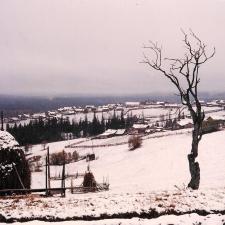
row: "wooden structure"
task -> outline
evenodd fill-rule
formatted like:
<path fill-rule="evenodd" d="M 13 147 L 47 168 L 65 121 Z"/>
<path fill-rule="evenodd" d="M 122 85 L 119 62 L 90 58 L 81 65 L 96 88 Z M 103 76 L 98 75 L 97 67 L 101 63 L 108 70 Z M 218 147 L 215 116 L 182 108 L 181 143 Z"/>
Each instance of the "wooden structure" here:
<path fill-rule="evenodd" d="M 45 177 L 46 189 L 45 187 L 46 192 L 46 196 L 51 196 L 57 194 L 61 194 L 62 197 L 65 197 L 65 177 L 65 158 L 64 156 L 64 161 L 62 167 L 62 176 L 60 180 L 61 180 L 61 188 L 55 189 L 53 188 L 52 190 L 51 185 L 50 165 L 50 161 L 49 146 L 47 149 L 46 164 L 45 163 L 46 170 Z"/>
<path fill-rule="evenodd" d="M 73 186 L 72 181 L 71 183 L 71 187 L 67 187 L 65 186 L 65 182 L 66 178 L 72 178 L 84 177 L 85 173 L 77 173 L 73 175 L 66 175 L 65 172 L 65 159 L 62 168 L 62 176 L 60 177 L 51 177 L 50 172 L 50 161 L 49 146 L 47 149 L 47 154 L 45 160 L 46 161 L 45 166 L 45 188 L 28 189 L 24 188 L 24 184 L 21 184 L 22 188 L 20 189 L 1 189 L 0 191 L 0 195 L 24 194 L 39 193 L 45 193 L 45 196 L 52 196 L 57 194 L 61 194 L 61 196 L 65 198 L 66 190 L 70 190 L 72 194 L 73 193 L 81 193 L 92 192 L 109 190 L 109 184 L 108 179 L 103 179 L 103 183 L 96 183 L 95 187 L 84 187 L 83 185 L 77 186 Z M 51 185 L 51 180 L 61 180 L 61 187 L 56 188 L 52 188 Z"/>
<path fill-rule="evenodd" d="M 103 183 L 99 184 L 101 183 L 97 183 L 97 186 L 95 187 L 83 187 L 82 185 L 80 186 L 75 186 L 68 189 L 70 189 L 72 194 L 81 193 L 94 192 L 105 191 L 109 190 L 109 184 Z"/>

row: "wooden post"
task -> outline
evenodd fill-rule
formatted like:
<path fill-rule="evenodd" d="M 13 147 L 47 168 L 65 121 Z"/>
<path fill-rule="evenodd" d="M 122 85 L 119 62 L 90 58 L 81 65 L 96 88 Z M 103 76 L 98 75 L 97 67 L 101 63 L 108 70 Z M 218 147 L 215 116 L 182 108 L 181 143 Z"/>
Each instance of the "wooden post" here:
<path fill-rule="evenodd" d="M 48 171 L 47 169 L 48 173 L 48 188 L 50 189 L 51 188 L 50 181 L 50 161 L 49 150 L 49 146 L 47 149 L 47 161 Z"/>
<path fill-rule="evenodd" d="M 74 192 L 73 177 L 71 177 L 71 194 L 75 193 Z"/>
<path fill-rule="evenodd" d="M 48 162 L 47 157 L 46 155 L 45 162 L 45 170 L 46 168 L 45 172 L 45 176 L 46 188 L 46 196 L 48 196 L 48 164 L 47 166 Z"/>
<path fill-rule="evenodd" d="M 12 163 L 13 167 L 15 170 L 19 181 L 22 187 L 22 189 L 25 189 L 25 187 L 19 174 L 15 165 L 13 164 L 15 163 Z"/>
<path fill-rule="evenodd" d="M 63 150 L 63 161 L 62 176 L 62 180 L 61 184 L 62 192 L 61 196 L 64 197 L 65 197 L 65 155 Z"/>

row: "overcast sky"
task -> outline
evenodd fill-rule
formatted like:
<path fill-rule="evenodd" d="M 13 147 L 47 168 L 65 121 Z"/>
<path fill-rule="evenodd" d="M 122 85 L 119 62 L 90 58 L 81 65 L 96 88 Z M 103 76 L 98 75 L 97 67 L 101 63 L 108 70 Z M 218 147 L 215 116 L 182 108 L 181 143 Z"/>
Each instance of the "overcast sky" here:
<path fill-rule="evenodd" d="M 225 1 L 221 0 L 0 0 L 0 93 L 9 94 L 44 95 L 71 94 L 128 94 L 175 91 L 169 81 L 159 74 L 151 70 L 145 65 L 139 63 L 142 59 L 142 45 L 150 40 L 156 41 L 162 44 L 166 56 L 182 56 L 183 48 L 181 28 L 185 30 L 191 29 L 211 47 L 216 46 L 216 56 L 201 69 L 201 91 L 225 91 Z"/>

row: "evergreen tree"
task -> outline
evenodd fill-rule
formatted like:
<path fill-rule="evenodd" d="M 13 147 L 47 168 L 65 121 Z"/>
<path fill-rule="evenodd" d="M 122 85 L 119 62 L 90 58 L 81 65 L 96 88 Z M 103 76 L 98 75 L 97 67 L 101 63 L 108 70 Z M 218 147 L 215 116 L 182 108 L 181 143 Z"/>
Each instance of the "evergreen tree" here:
<path fill-rule="evenodd" d="M 0 185 L 0 189 L 21 189 L 25 188 L 29 189 L 30 188 L 31 180 L 31 174 L 28 162 L 25 157 L 25 155 L 22 149 L 18 148 L 13 148 L 11 149 L 9 148 L 5 148 L 0 150 L 0 163 L 1 161 L 0 170 L 0 174 L 1 180 Z"/>

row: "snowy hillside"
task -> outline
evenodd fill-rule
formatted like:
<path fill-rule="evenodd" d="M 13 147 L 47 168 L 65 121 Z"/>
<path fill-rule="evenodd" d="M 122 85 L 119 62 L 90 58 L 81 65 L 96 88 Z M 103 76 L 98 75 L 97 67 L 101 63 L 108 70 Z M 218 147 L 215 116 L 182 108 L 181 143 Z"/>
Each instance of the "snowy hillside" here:
<path fill-rule="evenodd" d="M 116 146 L 94 148 L 93 150 L 99 159 L 90 163 L 91 169 L 94 173 L 98 181 L 101 182 L 103 177 L 108 177 L 110 181 L 110 190 L 114 192 L 125 192 L 129 191 L 136 192 L 146 190 L 163 190 L 174 189 L 174 185 L 181 186 L 188 183 L 190 178 L 187 157 L 187 155 L 190 151 L 191 143 L 191 133 L 167 136 L 159 138 L 152 138 L 143 141 L 142 147 L 134 151 L 129 151 L 127 144 Z M 199 160 L 201 171 L 201 188 L 206 187 L 221 187 L 225 186 L 225 163 L 224 165 L 225 152 L 222 146 L 225 146 L 225 131 L 221 131 L 205 135 L 200 143 L 199 156 Z M 77 162 L 66 165 L 66 172 L 72 174 L 79 172 L 85 172 L 87 165 L 86 160 Z M 40 173 L 33 173 L 33 181 L 32 186 L 37 188 L 41 186 L 44 187 L 44 171 Z M 75 148 L 81 156 L 92 152 L 92 148 Z M 61 167 L 54 166 L 51 171 L 53 176 L 61 171 Z M 50 151 L 55 151 L 57 144 L 50 144 Z M 98 142 L 102 141 L 104 144 L 105 140 L 98 140 Z M 64 149 L 67 151 L 71 151 L 71 149 Z M 60 146 L 59 150 L 62 150 L 62 146 Z M 42 150 L 41 154 L 45 154 Z M 81 182 L 80 179 L 77 183 Z M 68 142 L 62 142 L 65 144 Z"/>
<path fill-rule="evenodd" d="M 89 164 L 98 182 L 102 182 L 103 177 L 108 177 L 110 185 L 110 190 L 105 192 L 81 194 L 71 194 L 68 190 L 66 198 L 53 197 L 47 198 L 35 196 L 30 196 L 19 199 L 6 199 L 4 198 L 0 199 L 2 215 L 10 221 L 10 218 L 23 221 L 28 217 L 35 219 L 46 218 L 53 221 L 68 219 L 99 219 L 108 218 L 107 223 L 100 223 L 76 222 L 79 224 L 168 224 L 168 220 L 175 224 L 196 224 L 195 221 L 202 221 L 202 224 L 212 224 L 211 221 L 221 221 L 216 224 L 222 224 L 224 217 L 210 215 L 205 218 L 200 216 L 219 212 L 225 214 L 225 163 L 224 165 L 225 152 L 223 148 L 225 145 L 225 131 L 221 131 L 205 135 L 200 143 L 199 156 L 199 160 L 201 171 L 201 183 L 199 191 L 192 191 L 185 188 L 190 178 L 187 158 L 187 154 L 190 152 L 191 140 L 191 135 L 190 130 L 186 130 L 184 134 L 170 133 L 170 136 L 159 137 L 153 136 L 151 139 L 148 135 L 143 142 L 142 147 L 134 151 L 128 151 L 128 144 L 106 147 L 97 147 L 93 149 L 98 159 Z M 86 139 L 78 140 L 74 140 L 49 144 L 50 152 L 62 150 L 64 146 L 70 144 L 81 145 L 91 141 Z M 66 165 L 66 173 L 72 174 L 78 172 L 82 173 L 86 170 L 88 163 L 84 160 Z M 45 170 L 41 172 L 36 172 L 32 174 L 32 188 L 45 188 Z M 81 155 L 92 152 L 92 148 L 82 148 L 65 148 L 66 152 L 75 150 Z M 133 218 L 131 217 L 150 218 L 160 217 L 150 221 L 142 219 L 120 220 L 110 220 L 113 218 Z M 33 152 L 36 156 L 39 152 L 43 157 L 47 151 L 41 150 L 42 146 L 33 146 Z M 51 168 L 51 172 L 52 176 L 61 173 L 62 167 L 56 166 Z M 60 181 L 51 181 L 52 187 L 60 187 Z M 80 178 L 75 180 L 75 184 L 81 184 L 82 179 Z M 97 140 L 98 144 L 104 143 L 106 140 L 101 140 Z M 70 186 L 70 180 L 68 180 L 65 185 Z M 108 141 L 116 142 L 113 138 L 107 140 Z M 175 213 L 180 216 L 171 216 Z M 122 138 L 127 139 L 126 135 Z"/>

